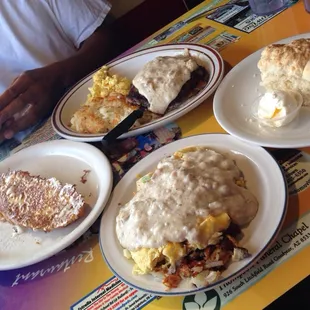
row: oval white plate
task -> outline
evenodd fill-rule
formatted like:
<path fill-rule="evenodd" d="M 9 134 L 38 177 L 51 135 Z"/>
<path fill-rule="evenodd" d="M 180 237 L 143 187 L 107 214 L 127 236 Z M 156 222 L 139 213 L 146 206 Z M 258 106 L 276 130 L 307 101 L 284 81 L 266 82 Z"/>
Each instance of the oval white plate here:
<path fill-rule="evenodd" d="M 61 140 L 41 143 L 22 150 L 0 163 L 0 173 L 8 171 L 8 169 L 15 170 L 25 170 L 34 175 L 39 175 L 43 177 L 55 177 L 62 182 L 67 183 L 76 184 L 78 190 L 84 197 L 85 201 L 89 206 L 85 215 L 79 220 L 64 228 L 60 228 L 48 233 L 38 231 L 34 231 L 25 229 L 23 233 L 14 237 L 12 235 L 13 232 L 11 224 L 0 222 L 0 270 L 6 270 L 18 268 L 30 265 L 43 260 L 55 254 L 68 246 L 81 236 L 94 222 L 101 213 L 110 195 L 113 177 L 111 167 L 108 160 L 102 152 L 93 146 L 82 143 Z M 81 183 L 81 178 L 84 174 L 84 170 L 90 170 L 85 184 Z"/>
<path fill-rule="evenodd" d="M 251 104 L 260 93 L 265 93 L 264 88 L 260 86 L 260 72 L 257 65 L 261 55 L 262 49 L 242 60 L 238 65 L 237 65 L 227 74 L 218 88 L 215 95 L 213 104 L 214 114 L 217 120 L 224 130 L 236 137 L 245 141 L 267 147 L 284 148 L 290 148 L 305 147 L 310 145 L 310 109 L 302 107 L 299 118 L 286 126 L 274 129 L 266 127 L 262 127 L 255 121 L 251 119 Z M 309 38 L 310 34 L 304 34 L 282 40 L 276 43 L 288 43 L 295 39 L 304 38 Z"/>
<path fill-rule="evenodd" d="M 207 290 L 220 283 L 228 280 L 243 272 L 260 257 L 275 238 L 285 217 L 287 206 L 287 193 L 286 184 L 281 170 L 271 155 L 261 147 L 249 145 L 231 136 L 224 134 L 204 134 L 181 139 L 157 150 L 135 165 L 124 177 L 116 187 L 111 195 L 111 199 L 101 219 L 100 236 L 100 244 L 103 255 L 108 265 L 115 275 L 131 286 L 156 295 L 188 295 L 200 291 Z M 251 258 L 231 264 L 223 274 L 223 279 L 208 287 L 199 289 L 190 287 L 185 283 L 176 289 L 166 291 L 164 285 L 150 275 L 136 276 L 132 274 L 133 263 L 125 258 L 115 232 L 115 220 L 120 207 L 132 198 L 133 193 L 136 189 L 135 182 L 138 176 L 153 171 L 160 159 L 173 153 L 178 150 L 188 146 L 203 145 L 224 152 L 230 152 L 240 168 L 244 173 L 248 188 L 255 194 L 259 202 L 259 211 L 255 218 L 245 230 L 241 245 L 249 249 L 252 254 Z"/>
<path fill-rule="evenodd" d="M 140 134 L 162 126 L 182 116 L 197 106 L 209 97 L 213 93 L 223 77 L 224 69 L 223 61 L 220 55 L 214 50 L 209 47 L 195 44 L 173 44 L 149 48 L 118 59 L 108 64 L 110 71 L 126 77 L 132 80 L 135 76 L 142 68 L 144 64 L 159 56 L 172 56 L 182 54 L 186 47 L 192 55 L 198 57 L 201 62 L 209 72 L 210 76 L 208 84 L 195 96 L 186 101 L 178 108 L 166 114 L 160 118 L 138 128 L 129 131 L 120 137 L 123 138 Z M 59 102 L 54 110 L 52 117 L 52 124 L 56 132 L 63 137 L 71 140 L 88 142 L 95 141 L 101 141 L 105 134 L 82 134 L 72 131 L 69 126 L 71 117 L 86 100 L 88 92 L 88 88 L 92 86 L 92 78 L 93 72 L 75 85 Z"/>

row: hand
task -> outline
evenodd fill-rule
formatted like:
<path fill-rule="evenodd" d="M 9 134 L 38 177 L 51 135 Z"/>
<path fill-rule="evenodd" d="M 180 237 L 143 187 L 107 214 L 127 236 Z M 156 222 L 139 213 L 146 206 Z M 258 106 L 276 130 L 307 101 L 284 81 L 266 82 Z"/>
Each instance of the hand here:
<path fill-rule="evenodd" d="M 0 140 L 13 138 L 12 137 L 17 133 L 35 124 L 44 117 L 50 114 L 65 89 L 62 82 L 62 72 L 60 66 L 57 63 L 41 68 L 28 71 L 25 72 L 15 79 L 11 86 L 0 96 Z"/>

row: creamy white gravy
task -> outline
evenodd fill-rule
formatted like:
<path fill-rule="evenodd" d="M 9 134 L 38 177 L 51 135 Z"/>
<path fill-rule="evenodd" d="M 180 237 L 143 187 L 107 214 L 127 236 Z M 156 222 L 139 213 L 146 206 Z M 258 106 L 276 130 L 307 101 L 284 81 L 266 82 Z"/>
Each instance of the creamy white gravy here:
<path fill-rule="evenodd" d="M 147 99 L 150 105 L 148 109 L 152 112 L 160 114 L 164 114 L 169 105 L 178 95 L 182 87 L 190 78 L 193 71 L 199 66 L 194 59 L 188 54 L 171 57 L 168 56 L 164 57 L 158 57 L 147 63 L 139 73 L 135 77 L 132 82 L 134 86 L 138 89 L 139 93 Z"/>
<path fill-rule="evenodd" d="M 236 224 L 243 225 L 249 223 L 256 215 L 258 208 L 258 203 L 255 197 L 249 190 L 237 186 L 235 182 L 243 175 L 232 159 L 212 150 L 201 150 L 185 153 L 181 160 L 171 156 L 160 161 L 149 182 L 145 183 L 136 194 L 126 205 L 122 206 L 116 219 L 116 233 L 121 244 L 125 249 L 134 250 L 142 247 L 151 248 L 158 248 L 170 242 L 181 242 L 188 240 L 190 244 L 195 244 L 208 241 L 199 240 L 199 236 L 197 224 L 197 219 L 205 219 L 209 214 L 217 215 L 226 211 Z"/>

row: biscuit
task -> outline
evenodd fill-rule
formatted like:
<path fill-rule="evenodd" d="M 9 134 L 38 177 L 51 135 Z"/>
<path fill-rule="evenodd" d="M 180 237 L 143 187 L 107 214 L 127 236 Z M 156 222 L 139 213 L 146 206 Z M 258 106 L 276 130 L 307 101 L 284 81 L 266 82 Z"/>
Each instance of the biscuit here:
<path fill-rule="evenodd" d="M 307 69 L 305 74 L 304 71 L 310 59 L 310 39 L 297 39 L 288 44 L 273 44 L 266 47 L 263 51 L 260 59 L 258 63 L 258 67 L 261 73 L 262 85 L 269 91 L 281 90 L 286 91 L 295 91 L 300 93 L 303 97 L 304 105 L 310 105 L 310 82 L 307 76 Z"/>

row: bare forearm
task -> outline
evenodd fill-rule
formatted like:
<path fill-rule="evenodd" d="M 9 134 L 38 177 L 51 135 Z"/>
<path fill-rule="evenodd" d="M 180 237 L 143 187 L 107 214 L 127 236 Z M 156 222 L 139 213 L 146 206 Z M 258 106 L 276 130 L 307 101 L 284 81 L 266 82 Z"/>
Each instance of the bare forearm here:
<path fill-rule="evenodd" d="M 0 96 L 0 126 L 3 130 L 0 130 L 0 140 L 13 138 L 14 134 L 35 124 L 39 119 L 48 116 L 63 93 L 71 86 L 86 75 L 116 56 L 118 52 L 112 40 L 117 42 L 117 36 L 113 35 L 110 30 L 101 26 L 84 42 L 78 52 L 72 57 L 52 64 L 47 66 L 31 70 L 25 72 L 15 79 L 14 83 Z M 15 115 L 21 115 L 17 119 Z"/>
<path fill-rule="evenodd" d="M 110 29 L 100 27 L 100 29 L 92 34 L 83 44 L 75 56 L 59 62 L 55 63 L 54 65 L 57 69 L 61 69 L 61 79 L 64 87 L 67 88 L 71 86 L 86 75 L 105 63 L 115 57 L 116 57 L 119 52 L 118 47 L 113 43 L 118 41 Z"/>

